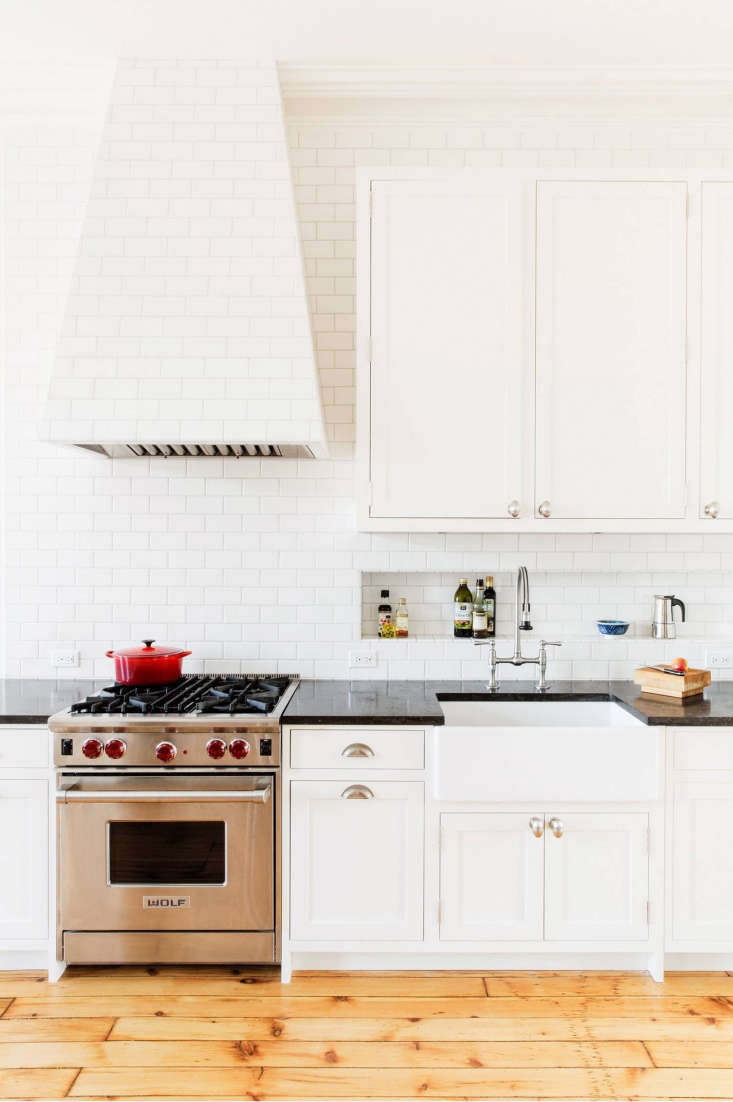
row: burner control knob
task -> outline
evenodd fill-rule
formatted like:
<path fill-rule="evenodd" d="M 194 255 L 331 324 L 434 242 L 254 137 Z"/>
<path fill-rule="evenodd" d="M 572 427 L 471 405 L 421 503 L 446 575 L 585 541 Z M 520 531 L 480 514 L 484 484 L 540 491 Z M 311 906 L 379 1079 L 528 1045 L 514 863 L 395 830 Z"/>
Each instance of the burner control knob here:
<path fill-rule="evenodd" d="M 211 738 L 206 744 L 206 749 L 207 753 L 211 758 L 220 759 L 225 755 L 227 747 L 226 742 L 220 738 Z"/>
<path fill-rule="evenodd" d="M 92 759 L 98 758 L 102 754 L 103 748 L 103 744 L 99 739 L 93 738 L 87 738 L 82 745 L 82 752 L 85 757 Z"/>
<path fill-rule="evenodd" d="M 108 757 L 116 760 L 121 758 L 125 753 L 127 748 L 124 740 L 120 738 L 111 738 L 105 745 L 105 752 Z"/>
<path fill-rule="evenodd" d="M 229 750 L 232 756 L 238 760 L 244 759 L 250 753 L 250 744 L 245 738 L 234 738 L 229 745 Z"/>
<path fill-rule="evenodd" d="M 175 757 L 177 753 L 176 745 L 168 741 L 164 741 L 157 744 L 155 748 L 155 753 L 158 760 L 164 763 L 170 763 Z"/>

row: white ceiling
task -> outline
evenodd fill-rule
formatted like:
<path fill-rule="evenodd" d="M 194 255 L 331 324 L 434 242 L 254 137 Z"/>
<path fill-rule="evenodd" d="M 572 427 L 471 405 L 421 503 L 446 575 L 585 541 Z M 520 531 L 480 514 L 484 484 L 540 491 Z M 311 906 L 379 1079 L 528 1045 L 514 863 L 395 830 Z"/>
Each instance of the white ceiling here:
<path fill-rule="evenodd" d="M 285 61 L 331 62 L 431 62 L 513 66 L 730 66 L 733 60 L 733 4 L 728 0 L 483 0 L 261 0 L 0 0 L 0 55 L 59 59 L 84 56 L 245 57 L 263 53 Z"/>

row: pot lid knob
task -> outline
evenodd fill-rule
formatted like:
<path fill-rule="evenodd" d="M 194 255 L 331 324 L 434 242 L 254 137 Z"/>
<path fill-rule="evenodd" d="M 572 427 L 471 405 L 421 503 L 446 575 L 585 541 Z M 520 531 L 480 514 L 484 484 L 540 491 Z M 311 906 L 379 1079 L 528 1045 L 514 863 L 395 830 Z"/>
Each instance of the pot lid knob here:
<path fill-rule="evenodd" d="M 146 648 L 152 648 L 153 645 L 155 641 L 154 639 L 143 639 L 142 641 Z"/>

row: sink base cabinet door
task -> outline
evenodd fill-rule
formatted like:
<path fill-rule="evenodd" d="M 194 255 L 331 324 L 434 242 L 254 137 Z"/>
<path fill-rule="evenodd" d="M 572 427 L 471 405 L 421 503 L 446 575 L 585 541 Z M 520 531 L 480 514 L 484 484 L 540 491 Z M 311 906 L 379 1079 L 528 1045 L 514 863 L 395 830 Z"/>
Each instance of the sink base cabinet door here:
<path fill-rule="evenodd" d="M 442 940 L 467 941 L 522 940 L 537 941 L 542 939 L 542 899 L 543 853 L 542 838 L 534 835 L 529 824 L 529 815 L 522 813 L 446 813 L 441 816 L 441 909 L 440 936 Z"/>
<path fill-rule="evenodd" d="M 577 942 L 584 941 L 646 940 L 648 936 L 648 903 L 649 895 L 648 814 L 635 812 L 547 815 L 545 831 L 545 940 Z M 558 835 L 553 831 L 552 822 L 557 822 Z"/>
<path fill-rule="evenodd" d="M 0 941 L 44 939 L 48 937 L 48 785 L 45 779 L 7 779 L 0 781 Z"/>
<path fill-rule="evenodd" d="M 375 781 L 359 776 L 356 781 L 292 781 L 291 786 L 291 938 L 295 941 L 421 941 L 423 934 L 424 783 Z"/>
<path fill-rule="evenodd" d="M 733 866 L 730 855 L 730 840 L 733 833 L 733 784 L 727 783 L 677 784 L 675 788 L 672 835 L 672 937 L 677 941 L 712 942 L 733 942 Z"/>

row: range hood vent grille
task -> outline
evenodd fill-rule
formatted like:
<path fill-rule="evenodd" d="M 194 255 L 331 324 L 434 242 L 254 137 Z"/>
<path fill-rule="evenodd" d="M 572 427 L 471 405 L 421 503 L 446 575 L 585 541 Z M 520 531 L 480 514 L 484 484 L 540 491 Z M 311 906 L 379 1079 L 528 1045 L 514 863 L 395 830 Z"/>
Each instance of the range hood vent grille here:
<path fill-rule="evenodd" d="M 235 458 L 314 458 L 314 452 L 306 445 L 243 444 L 218 444 L 184 443 L 158 444 L 133 443 L 131 444 L 83 444 L 79 445 L 87 450 L 114 458 L 146 457 L 165 458 L 189 458 L 212 457 Z"/>

